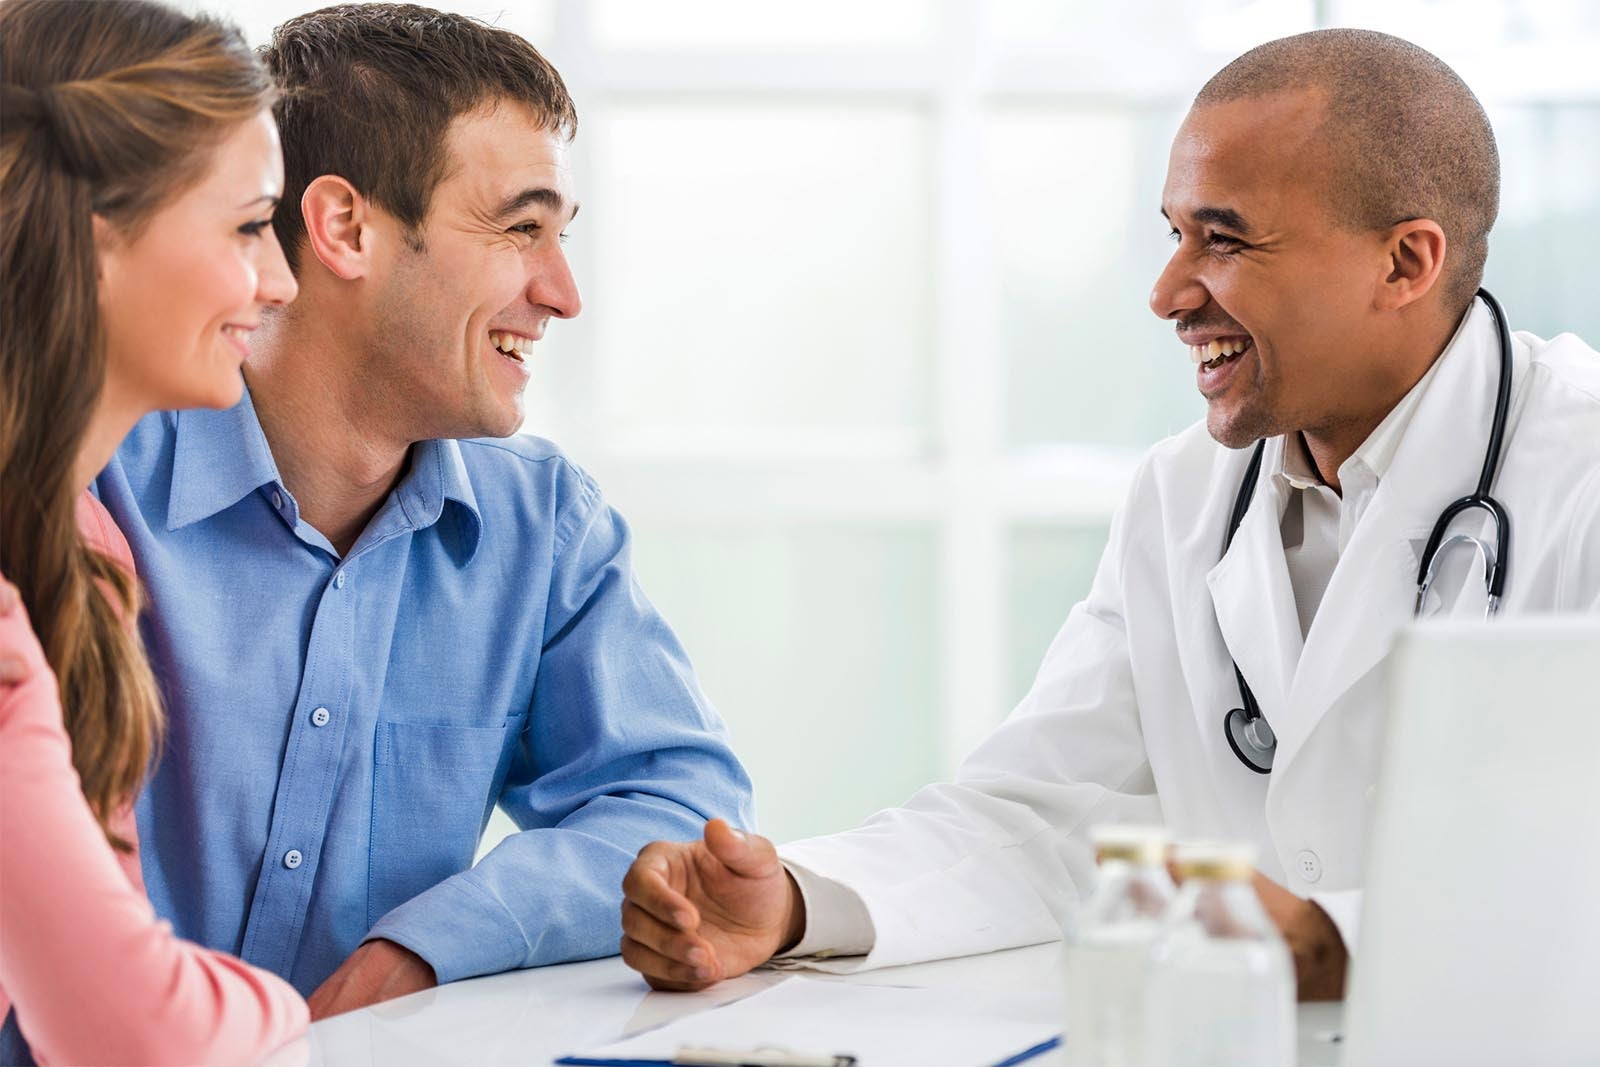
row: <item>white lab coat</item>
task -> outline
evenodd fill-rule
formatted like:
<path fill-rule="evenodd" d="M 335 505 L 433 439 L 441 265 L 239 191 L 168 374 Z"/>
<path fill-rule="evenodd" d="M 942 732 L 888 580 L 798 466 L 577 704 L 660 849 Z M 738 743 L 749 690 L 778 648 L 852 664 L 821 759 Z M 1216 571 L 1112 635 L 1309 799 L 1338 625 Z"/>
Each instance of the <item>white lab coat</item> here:
<path fill-rule="evenodd" d="M 1086 600 L 1074 607 L 1048 652 L 1032 689 L 1010 718 L 964 762 L 954 782 L 923 788 L 903 807 L 879 813 L 854 830 L 781 848 L 785 861 L 843 884 L 864 902 L 875 934 L 871 954 L 851 966 L 882 966 L 1038 943 L 1058 937 L 1071 905 L 1092 883 L 1094 868 L 1086 831 L 1104 822 L 1165 822 L 1177 838 L 1216 837 L 1253 842 L 1264 874 L 1324 907 L 1355 950 L 1365 847 L 1386 710 L 1380 666 L 1397 631 L 1412 615 L 1418 557 L 1439 512 L 1476 485 L 1489 434 L 1498 362 L 1494 320 L 1480 301 L 1445 353 L 1339 562 L 1303 642 L 1279 531 L 1283 502 L 1274 478 L 1284 439 L 1269 440 L 1257 492 L 1229 551 L 1221 554 L 1226 525 L 1250 451 L 1223 449 L 1200 424 L 1156 446 L 1139 467 Z M 1512 518 L 1511 560 L 1502 613 L 1589 611 L 1600 605 L 1600 355 L 1569 334 L 1549 341 L 1513 334 L 1513 400 L 1503 463 L 1493 490 Z M 1274 770 L 1266 777 L 1244 769 L 1224 739 L 1223 715 L 1241 702 L 1229 655 L 1236 659 L 1279 739 Z M 1482 615 L 1485 598 L 1480 568 L 1458 547 L 1424 613 Z M 1453 529 L 1486 535 L 1488 522 L 1463 519 Z M 1461 875 L 1493 856 L 1461 856 Z M 1532 715 L 1537 709 L 1507 707 L 1504 715 Z"/>

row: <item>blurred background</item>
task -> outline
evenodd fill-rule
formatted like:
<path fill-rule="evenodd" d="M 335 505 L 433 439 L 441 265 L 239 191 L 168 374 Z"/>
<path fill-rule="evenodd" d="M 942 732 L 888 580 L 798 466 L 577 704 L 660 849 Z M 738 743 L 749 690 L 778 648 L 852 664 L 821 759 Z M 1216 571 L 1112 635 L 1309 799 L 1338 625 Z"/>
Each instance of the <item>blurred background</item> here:
<path fill-rule="evenodd" d="M 1024 694 L 1051 637 L 1088 584 L 1136 457 L 1202 414 L 1188 355 L 1145 302 L 1170 246 L 1158 208 L 1169 142 L 1199 85 L 1239 52 L 1268 39 L 1325 25 L 1369 26 L 1412 39 L 1449 61 L 1487 105 L 1503 155 L 1503 199 L 1486 281 L 1508 308 L 1513 328 L 1600 340 L 1600 10 L 1595 0 L 1119 0 L 550 0 L 493 4 L 462 0 L 454 8 L 525 34 L 560 68 L 579 106 L 575 172 L 583 208 L 568 245 L 586 300 L 580 319 L 554 323 L 536 359 L 526 432 L 553 438 L 593 474 L 636 531 L 636 564 L 645 588 L 680 634 L 756 781 L 763 830 L 781 840 L 843 828 L 950 771 Z M 187 5 L 230 14 L 256 43 L 317 0 L 211 0 Z M 498 814 L 485 847 L 511 826 Z"/>

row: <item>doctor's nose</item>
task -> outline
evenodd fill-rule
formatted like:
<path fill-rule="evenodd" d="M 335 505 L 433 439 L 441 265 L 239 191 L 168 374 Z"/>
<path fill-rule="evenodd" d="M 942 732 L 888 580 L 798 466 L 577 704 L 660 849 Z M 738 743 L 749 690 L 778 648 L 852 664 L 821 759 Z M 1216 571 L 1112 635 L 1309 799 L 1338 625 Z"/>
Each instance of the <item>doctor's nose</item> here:
<path fill-rule="evenodd" d="M 1149 303 L 1152 310 L 1159 318 L 1170 320 L 1185 317 L 1205 306 L 1210 300 L 1209 294 L 1203 285 L 1188 271 L 1179 254 L 1175 253 L 1158 277 L 1149 297 Z"/>

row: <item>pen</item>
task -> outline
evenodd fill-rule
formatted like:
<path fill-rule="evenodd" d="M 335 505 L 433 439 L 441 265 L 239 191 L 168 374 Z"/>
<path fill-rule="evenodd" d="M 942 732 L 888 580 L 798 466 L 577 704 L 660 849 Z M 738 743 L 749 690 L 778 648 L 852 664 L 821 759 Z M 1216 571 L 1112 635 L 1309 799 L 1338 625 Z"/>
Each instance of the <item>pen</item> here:
<path fill-rule="evenodd" d="M 854 1067 L 857 1061 L 854 1055 L 807 1054 L 778 1048 L 759 1048 L 751 1050 L 737 1050 L 687 1046 L 680 1048 L 671 1061 L 675 1067 Z"/>
<path fill-rule="evenodd" d="M 799 1053 L 780 1048 L 766 1047 L 746 1050 L 683 1046 L 669 1059 L 620 1059 L 573 1056 L 563 1057 L 553 1062 L 564 1067 L 855 1067 L 858 1059 L 853 1055 Z"/>

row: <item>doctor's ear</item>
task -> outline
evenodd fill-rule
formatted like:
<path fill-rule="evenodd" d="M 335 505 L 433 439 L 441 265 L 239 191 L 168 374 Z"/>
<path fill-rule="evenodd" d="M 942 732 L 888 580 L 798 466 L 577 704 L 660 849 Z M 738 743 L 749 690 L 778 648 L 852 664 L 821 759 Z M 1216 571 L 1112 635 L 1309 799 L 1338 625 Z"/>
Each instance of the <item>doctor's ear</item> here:
<path fill-rule="evenodd" d="M 373 243 L 372 209 L 367 199 L 344 178 L 334 175 L 321 175 L 309 184 L 301 199 L 301 209 L 306 231 L 306 246 L 331 273 L 344 280 L 353 280 L 367 275 Z"/>
<path fill-rule="evenodd" d="M 1397 224 L 1388 231 L 1384 247 L 1388 262 L 1387 274 L 1380 283 L 1374 299 L 1381 310 L 1397 310 L 1413 304 L 1432 291 L 1442 276 L 1447 250 L 1447 238 L 1439 224 L 1429 219 L 1413 219 Z"/>

